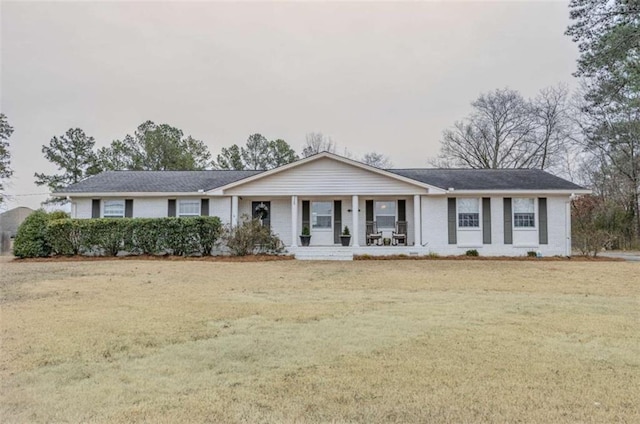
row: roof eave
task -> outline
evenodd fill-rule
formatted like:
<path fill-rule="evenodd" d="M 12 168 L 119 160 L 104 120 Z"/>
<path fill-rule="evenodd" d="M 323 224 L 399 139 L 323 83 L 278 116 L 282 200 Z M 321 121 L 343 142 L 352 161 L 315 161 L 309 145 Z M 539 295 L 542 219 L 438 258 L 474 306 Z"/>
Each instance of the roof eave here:
<path fill-rule="evenodd" d="M 587 194 L 591 194 L 592 190 L 581 188 L 577 189 L 479 189 L 459 190 L 455 189 L 446 191 L 445 195 L 474 195 L 481 194 L 502 195 L 535 194 L 571 195 Z"/>

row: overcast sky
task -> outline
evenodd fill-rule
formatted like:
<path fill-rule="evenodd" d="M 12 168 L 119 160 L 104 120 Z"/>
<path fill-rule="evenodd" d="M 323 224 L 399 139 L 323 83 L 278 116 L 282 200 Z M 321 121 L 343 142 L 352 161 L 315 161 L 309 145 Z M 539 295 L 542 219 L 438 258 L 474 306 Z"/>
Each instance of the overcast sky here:
<path fill-rule="evenodd" d="M 437 154 L 442 131 L 470 112 L 470 104 L 481 92 L 509 86 L 530 97 L 543 87 L 564 82 L 572 86 L 578 48 L 563 33 L 569 21 L 567 2 L 373 3 L 304 3 L 64 2 L 33 3 L 1 1 L 1 109 L 15 130 L 10 140 L 14 173 L 5 190 L 13 197 L 8 206 L 38 206 L 46 189 L 33 185 L 33 172 L 56 172 L 43 157 L 40 147 L 72 127 L 80 127 L 102 147 L 125 136 L 146 120 L 170 124 L 207 143 L 214 157 L 224 145 L 244 144 L 249 134 L 258 132 L 270 139 L 283 138 L 299 152 L 307 132 L 320 131 L 357 156 L 373 150 L 388 155 L 396 167 L 425 167 L 428 158 Z"/>

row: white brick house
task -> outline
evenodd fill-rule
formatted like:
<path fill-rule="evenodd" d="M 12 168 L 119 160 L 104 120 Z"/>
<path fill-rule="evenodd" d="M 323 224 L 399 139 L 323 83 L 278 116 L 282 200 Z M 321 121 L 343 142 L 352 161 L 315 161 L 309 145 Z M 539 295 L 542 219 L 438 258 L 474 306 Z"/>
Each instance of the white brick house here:
<path fill-rule="evenodd" d="M 519 256 L 533 250 L 544 255 L 571 255 L 570 199 L 572 195 L 588 193 L 584 188 L 540 170 L 402 169 L 382 170 L 333 154 L 324 152 L 269 171 L 106 171 L 53 194 L 68 197 L 72 205 L 72 216 L 78 218 L 119 217 L 153 217 L 210 215 L 219 216 L 223 223 L 236 225 L 243 215 L 252 216 L 260 214 L 295 256 L 303 257 L 306 252 L 340 252 L 347 255 L 367 253 L 373 255 L 400 253 L 423 255 L 431 253 L 458 255 L 475 248 L 484 256 Z M 350 248 L 339 248 L 339 236 L 346 225 L 351 232 Z M 311 236 L 310 247 L 300 247 L 300 235 L 304 226 L 310 229 Z"/>

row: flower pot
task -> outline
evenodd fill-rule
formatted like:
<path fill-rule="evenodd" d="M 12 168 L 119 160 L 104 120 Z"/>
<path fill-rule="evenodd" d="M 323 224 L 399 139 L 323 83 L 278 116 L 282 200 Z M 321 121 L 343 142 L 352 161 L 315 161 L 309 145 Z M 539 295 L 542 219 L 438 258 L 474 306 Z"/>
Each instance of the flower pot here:
<path fill-rule="evenodd" d="M 389 238 L 383 238 L 383 244 L 386 246 L 390 246 L 391 244 L 391 239 Z"/>
<path fill-rule="evenodd" d="M 308 246 L 310 245 L 310 241 L 311 235 L 301 235 L 299 236 L 300 238 L 301 246 Z"/>
<path fill-rule="evenodd" d="M 346 247 L 350 245 L 351 236 L 349 235 L 341 235 L 340 238 L 341 238 L 341 242 L 342 246 Z"/>

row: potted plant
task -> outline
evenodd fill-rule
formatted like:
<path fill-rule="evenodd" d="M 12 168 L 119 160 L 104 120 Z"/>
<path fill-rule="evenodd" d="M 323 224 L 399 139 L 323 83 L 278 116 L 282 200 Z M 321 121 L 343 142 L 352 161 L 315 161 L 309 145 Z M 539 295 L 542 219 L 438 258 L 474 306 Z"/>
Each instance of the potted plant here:
<path fill-rule="evenodd" d="M 384 246 L 390 246 L 391 244 L 391 238 L 383 238 L 383 242 Z"/>
<path fill-rule="evenodd" d="M 300 236 L 300 241 L 302 246 L 309 246 L 311 237 L 310 230 L 308 226 L 304 226 L 302 229 L 302 232 Z"/>
<path fill-rule="evenodd" d="M 343 231 L 340 237 L 341 239 L 341 244 L 346 247 L 350 245 L 351 236 L 350 233 L 348 226 L 345 226 Z"/>

